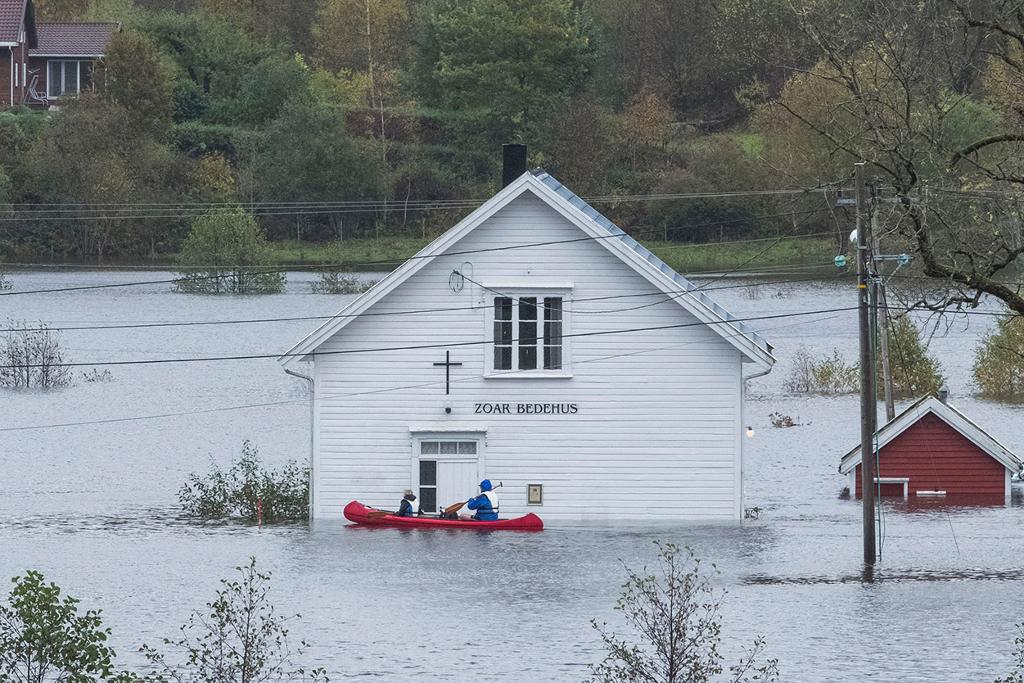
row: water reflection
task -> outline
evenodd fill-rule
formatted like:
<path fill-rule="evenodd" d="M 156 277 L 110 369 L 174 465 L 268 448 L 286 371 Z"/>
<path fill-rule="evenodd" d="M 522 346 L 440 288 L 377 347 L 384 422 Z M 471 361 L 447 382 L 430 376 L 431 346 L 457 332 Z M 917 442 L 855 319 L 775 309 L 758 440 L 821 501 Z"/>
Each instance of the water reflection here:
<path fill-rule="evenodd" d="M 745 421 L 755 427 L 746 458 L 745 506 L 762 508 L 759 519 L 738 524 L 556 524 L 533 535 L 409 529 L 353 530 L 339 523 L 255 528 L 231 523 L 196 524 L 177 515 L 176 492 L 188 473 L 226 463 L 249 438 L 272 463 L 308 456 L 309 416 L 304 384 L 283 374 L 272 359 L 239 365 L 116 367 L 112 383 L 81 383 L 57 394 L 0 394 L 0 426 L 47 424 L 212 409 L 231 405 L 300 399 L 295 402 L 246 410 L 0 435 L 0 577 L 36 568 L 103 613 L 125 665 L 132 666 L 139 644 L 167 637 L 251 554 L 274 573 L 273 596 L 281 613 L 302 613 L 292 632 L 311 643 L 312 663 L 325 665 L 336 678 L 467 680 L 486 670 L 491 681 L 580 681 L 600 652 L 590 619 L 613 620 L 624 569 L 653 563 L 656 539 L 688 546 L 720 571 L 714 582 L 726 591 L 723 614 L 728 659 L 757 634 L 766 634 L 770 656 L 780 658 L 785 681 L 990 680 L 1006 672 L 1019 612 L 1013 599 L 1024 586 L 1024 499 L 1015 487 L 1012 502 L 921 498 L 883 501 L 882 560 L 870 574 L 862 567 L 860 502 L 836 497 L 846 480 L 835 473 L 840 455 L 859 438 L 856 397 L 808 398 L 787 395 L 782 389 L 796 348 L 851 356 L 856 340 L 856 315 L 852 312 L 818 321 L 774 321 L 762 330 L 779 351 L 776 371 L 752 383 Z M 93 324 L 164 320 L 291 317 L 335 314 L 348 298 L 310 295 L 298 274 L 282 296 L 210 298 L 179 295 L 159 286 L 4 299 L 0 316 Z M 71 359 L 260 353 L 287 348 L 316 323 L 269 324 L 239 335 L 208 327 L 68 332 L 65 337 Z M 932 342 L 953 391 L 951 401 L 1011 448 L 1022 451 L 1017 408 L 974 399 L 968 395 L 972 347 L 992 320 L 976 318 Z M 737 316 L 829 308 L 852 292 L 828 283 L 762 286 L 759 300 L 730 289 L 715 294 Z M 125 281 L 138 273 L 15 273 L 16 288 Z M 835 643 L 885 643 L 884 655 L 852 657 Z M 801 426 L 776 429 L 768 416 L 775 412 L 796 417 Z M 473 623 L 487 623 L 495 637 L 482 639 L 464 635 Z"/>

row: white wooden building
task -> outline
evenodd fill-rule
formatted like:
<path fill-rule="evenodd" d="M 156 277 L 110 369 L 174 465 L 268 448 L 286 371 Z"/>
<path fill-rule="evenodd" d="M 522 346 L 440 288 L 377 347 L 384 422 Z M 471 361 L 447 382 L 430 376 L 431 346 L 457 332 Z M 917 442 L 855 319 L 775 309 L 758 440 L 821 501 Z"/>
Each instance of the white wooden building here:
<path fill-rule="evenodd" d="M 349 500 L 395 509 L 405 488 L 413 488 L 426 511 L 474 496 L 483 477 L 498 483 L 503 518 L 537 511 L 545 520 L 660 519 L 740 519 L 743 509 L 744 379 L 768 373 L 774 361 L 771 346 L 547 173 L 538 169 L 523 174 L 281 357 L 285 369 L 312 377 L 312 515 L 318 519 L 339 519 Z"/>

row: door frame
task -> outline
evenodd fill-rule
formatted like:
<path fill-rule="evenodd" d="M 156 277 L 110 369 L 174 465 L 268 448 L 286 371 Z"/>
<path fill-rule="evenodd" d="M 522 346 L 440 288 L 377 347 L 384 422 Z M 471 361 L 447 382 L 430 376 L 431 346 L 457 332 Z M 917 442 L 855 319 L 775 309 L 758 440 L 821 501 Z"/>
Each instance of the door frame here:
<path fill-rule="evenodd" d="M 425 459 L 439 462 L 470 462 L 475 460 L 477 464 L 477 481 L 484 479 L 486 470 L 485 463 L 486 430 L 446 431 L 419 430 L 411 432 L 410 449 L 410 471 L 409 488 L 420 498 L 419 467 L 420 460 Z M 476 442 L 476 455 L 462 455 L 454 454 L 421 456 L 421 444 L 426 441 L 471 441 Z"/>

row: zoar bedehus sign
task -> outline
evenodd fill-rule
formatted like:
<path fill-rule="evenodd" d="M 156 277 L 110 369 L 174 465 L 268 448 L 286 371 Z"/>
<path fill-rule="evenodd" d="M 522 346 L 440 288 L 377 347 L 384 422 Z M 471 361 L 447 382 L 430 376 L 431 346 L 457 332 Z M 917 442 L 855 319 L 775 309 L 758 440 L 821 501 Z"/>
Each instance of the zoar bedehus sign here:
<path fill-rule="evenodd" d="M 578 413 L 579 409 L 577 403 L 486 403 L 474 403 L 474 414 L 481 414 L 553 415 L 573 415 Z"/>

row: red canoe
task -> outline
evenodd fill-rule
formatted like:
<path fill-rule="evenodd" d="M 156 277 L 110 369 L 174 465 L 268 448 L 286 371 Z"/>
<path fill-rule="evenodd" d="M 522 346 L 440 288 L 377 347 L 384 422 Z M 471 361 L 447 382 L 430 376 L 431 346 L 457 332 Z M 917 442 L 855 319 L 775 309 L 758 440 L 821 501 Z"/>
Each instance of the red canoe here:
<path fill-rule="evenodd" d="M 459 520 L 447 520 L 429 517 L 401 517 L 390 514 L 382 514 L 373 508 L 368 507 L 356 501 L 351 501 L 344 509 L 344 516 L 351 522 L 361 525 L 425 528 L 460 528 L 482 530 L 543 531 L 543 523 L 540 517 L 532 513 L 513 519 L 501 519 L 493 521 Z"/>

